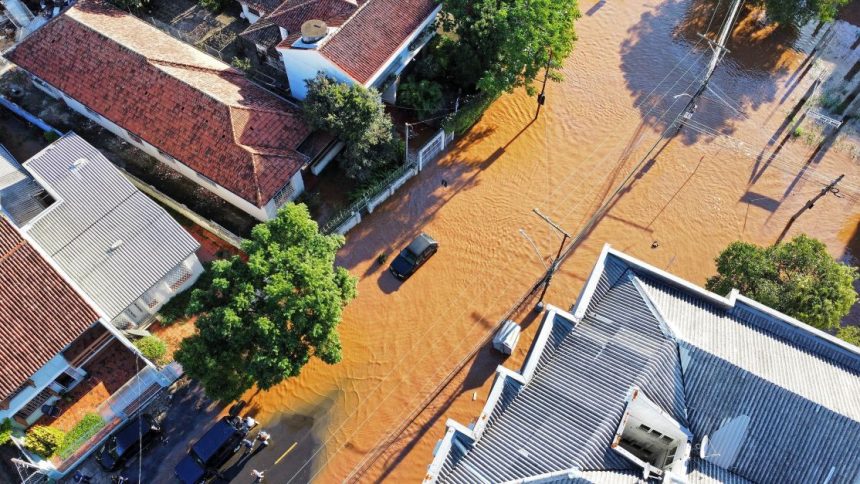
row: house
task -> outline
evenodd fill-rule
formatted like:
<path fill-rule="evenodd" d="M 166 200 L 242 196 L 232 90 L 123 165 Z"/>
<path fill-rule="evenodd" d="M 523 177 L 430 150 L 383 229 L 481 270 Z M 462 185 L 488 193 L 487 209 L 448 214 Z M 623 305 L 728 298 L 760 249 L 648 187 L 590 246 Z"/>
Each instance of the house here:
<path fill-rule="evenodd" d="M 204 270 L 195 253 L 200 244 L 162 208 L 133 185 L 96 149 L 74 133 L 68 133 L 19 166 L 8 152 L 0 162 L 0 210 L 81 289 L 118 329 L 135 327 L 149 320 L 172 297 L 192 285 Z"/>
<path fill-rule="evenodd" d="M 298 196 L 304 188 L 301 171 L 308 158 L 295 150 L 309 133 L 297 107 L 248 80 L 243 73 L 164 33 L 152 26 L 100 0 L 82 0 L 29 36 L 7 54 L 7 58 L 30 73 L 36 86 L 66 103 L 72 108 L 253 217 L 263 221 L 273 218 L 279 207 Z"/>
<path fill-rule="evenodd" d="M 241 36 L 255 44 L 261 55 L 270 55 L 273 49 L 281 58 L 288 77 L 292 96 L 303 100 L 308 92 L 304 82 L 322 72 L 339 81 L 377 88 L 388 102 L 394 102 L 401 72 L 433 35 L 435 19 L 442 6 L 437 0 L 284 0 L 279 5 L 250 26 Z M 271 9 L 271 1 L 245 2 Z M 254 17 L 246 15 L 249 21 Z"/>
<path fill-rule="evenodd" d="M 550 306 L 521 370 L 499 368 L 485 407 L 475 423 L 467 427 L 450 419 L 424 482 L 439 482 L 714 483 L 857 483 L 860 474 L 860 349 L 734 292 L 727 297 L 716 295 L 606 246 L 571 313 Z"/>
<path fill-rule="evenodd" d="M 79 290 L 29 237 L 0 214 L 0 334 L 4 342 L 0 348 L 0 422 L 9 419 L 13 422 L 13 440 L 36 468 L 54 479 L 59 479 L 90 453 L 114 430 L 146 404 L 159 390 L 175 379 L 160 372 L 97 310 L 85 293 Z M 60 421 L 77 422 L 78 412 L 97 413 L 103 420 L 103 427 L 68 456 L 45 459 L 23 449 L 21 431 L 35 424 L 54 425 Z M 53 412 L 52 417 L 44 415 L 45 411 Z"/>

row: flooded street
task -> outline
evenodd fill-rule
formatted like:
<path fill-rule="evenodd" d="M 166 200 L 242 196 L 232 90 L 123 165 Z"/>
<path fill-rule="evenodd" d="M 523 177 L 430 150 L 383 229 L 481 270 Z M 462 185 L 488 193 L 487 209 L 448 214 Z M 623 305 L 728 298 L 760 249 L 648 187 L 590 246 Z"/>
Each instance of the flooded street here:
<path fill-rule="evenodd" d="M 340 327 L 344 361 L 333 367 L 314 360 L 299 377 L 267 392 L 254 392 L 246 398 L 259 421 L 297 444 L 286 455 L 271 455 L 268 475 L 277 482 L 340 482 L 421 403 L 541 275 L 545 267 L 518 229 L 525 229 L 545 258 L 555 254 L 560 239 L 530 209 L 537 208 L 571 232 L 576 232 L 649 150 L 694 92 L 710 51 L 696 34 L 707 29 L 711 6 L 682 1 L 608 2 L 583 4 L 576 49 L 564 67 L 565 82 L 548 86 L 547 104 L 534 122 L 535 100 L 520 92 L 502 97 L 453 148 L 349 233 L 338 260 L 360 279 L 357 299 L 348 306 Z M 817 149 L 819 139 L 793 136 L 787 117 L 824 68 L 849 69 L 859 59 L 860 49 L 852 49 L 858 30 L 844 22 L 836 26 L 828 51 L 818 61 L 804 62 L 818 40 L 814 24 L 796 33 L 761 31 L 755 24 L 756 13 L 745 10 L 729 48 L 691 122 L 677 137 L 656 147 L 603 218 L 565 263 L 545 299 L 567 309 L 574 301 L 604 242 L 700 285 L 714 272 L 713 259 L 729 242 L 740 239 L 762 244 L 774 243 L 783 233 L 790 217 L 831 180 L 844 173 L 840 196 L 826 196 L 785 231 L 785 238 L 804 231 L 826 242 L 833 256 L 844 256 L 850 243 L 856 248 L 860 218 L 860 173 L 855 126 L 844 127 L 835 141 Z M 397 482 L 421 481 L 448 416 L 467 423 L 479 414 L 498 360 L 482 351 L 476 364 L 469 364 L 442 400 L 431 405 L 361 479 L 368 481 L 384 478 Z M 405 283 L 399 283 L 375 260 L 380 253 L 395 254 L 422 230 L 441 242 L 439 253 Z M 506 365 L 515 367 L 525 354 L 537 325 L 530 320 L 517 353 Z M 710 33 L 720 27 L 722 11 L 711 24 Z M 734 139 L 716 138 L 716 133 L 731 135 Z"/>

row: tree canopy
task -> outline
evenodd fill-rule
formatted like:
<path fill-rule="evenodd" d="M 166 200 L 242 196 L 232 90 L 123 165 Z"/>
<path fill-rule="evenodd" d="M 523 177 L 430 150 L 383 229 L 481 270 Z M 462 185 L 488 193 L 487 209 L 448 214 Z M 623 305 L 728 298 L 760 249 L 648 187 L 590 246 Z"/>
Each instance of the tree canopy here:
<path fill-rule="evenodd" d="M 242 244 L 247 260 L 238 256 L 213 262 L 206 286 L 194 289 L 189 306 L 189 313 L 198 314 L 196 334 L 184 340 L 175 356 L 189 376 L 200 381 L 211 398 L 228 401 L 236 399 L 254 385 L 265 390 L 296 374 L 314 355 L 330 365 L 341 361 L 341 347 L 337 328 L 345 305 L 356 296 L 355 280 L 343 267 L 334 267 L 335 253 L 345 242 L 342 236 L 320 234 L 305 205 L 288 204 L 280 210 L 276 218 L 253 228 L 251 238 Z"/>
<path fill-rule="evenodd" d="M 838 328 L 842 317 L 847 314 L 857 298 L 853 285 L 858 276 L 857 269 L 838 262 L 829 255 L 823 243 L 805 235 L 801 235 L 788 242 L 766 247 L 738 241 L 731 244 L 716 258 L 717 275 L 708 279 L 706 286 L 709 290 L 722 294 L 728 294 L 734 287 L 746 296 L 804 322 L 820 329 L 831 330 Z"/>
<path fill-rule="evenodd" d="M 378 92 L 359 85 L 340 83 L 320 73 L 313 79 L 307 80 L 308 93 L 304 103 L 304 116 L 309 125 L 314 128 L 331 132 L 340 140 L 345 143 L 345 147 L 339 158 L 342 168 L 349 177 L 361 180 L 369 179 L 376 169 L 396 161 L 401 155 L 400 141 L 393 136 L 393 125 L 391 119 L 385 111 Z"/>
<path fill-rule="evenodd" d="M 441 22 L 444 29 L 456 35 L 457 55 L 472 59 L 478 64 L 472 67 L 481 74 L 477 82 L 478 90 L 490 96 L 525 86 L 531 95 L 536 91 L 532 80 L 541 78 L 544 67 L 549 63 L 550 78 L 560 80 L 561 63 L 571 54 L 576 36 L 573 22 L 580 17 L 576 0 L 444 0 Z"/>
<path fill-rule="evenodd" d="M 791 24 L 800 26 L 815 18 L 821 21 L 827 22 L 835 20 L 839 9 L 848 4 L 851 0 L 759 0 L 759 3 L 765 6 L 767 16 L 769 20 L 783 24 Z"/>

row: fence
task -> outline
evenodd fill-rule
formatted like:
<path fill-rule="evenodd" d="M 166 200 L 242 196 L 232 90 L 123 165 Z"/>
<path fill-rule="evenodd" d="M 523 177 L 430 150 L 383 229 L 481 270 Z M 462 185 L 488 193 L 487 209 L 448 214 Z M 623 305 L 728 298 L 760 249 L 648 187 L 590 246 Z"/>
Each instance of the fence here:
<path fill-rule="evenodd" d="M 331 219 L 324 224 L 321 231 L 325 233 L 333 233 L 344 234 L 360 223 L 364 212 L 370 214 L 408 180 L 419 173 L 427 163 L 440 154 L 453 139 L 453 133 L 441 131 L 417 151 L 417 156 L 398 168 L 384 179 L 367 189 L 362 197 L 345 209 L 340 211 Z"/>

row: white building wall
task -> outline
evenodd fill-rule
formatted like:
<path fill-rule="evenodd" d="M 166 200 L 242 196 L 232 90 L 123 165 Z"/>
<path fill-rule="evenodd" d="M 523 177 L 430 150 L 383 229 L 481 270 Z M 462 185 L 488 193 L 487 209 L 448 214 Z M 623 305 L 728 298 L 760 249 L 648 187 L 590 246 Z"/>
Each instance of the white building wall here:
<path fill-rule="evenodd" d="M 307 87 L 304 81 L 314 78 L 319 72 L 323 72 L 330 77 L 340 82 L 352 84 L 356 81 L 317 51 L 309 49 L 279 49 L 285 66 L 289 81 L 292 96 L 301 100 L 305 99 L 307 95 Z"/>
<path fill-rule="evenodd" d="M 37 79 L 33 85 L 55 98 L 61 99 L 73 110 L 97 123 L 125 141 L 137 147 L 176 171 L 200 186 L 210 191 L 220 198 L 260 221 L 266 221 L 271 218 L 269 206 L 258 207 L 213 181 L 172 157 L 161 152 L 155 147 L 143 140 L 138 141 L 130 136 L 128 131 L 93 111 L 87 109 L 84 105 L 57 89 Z M 295 193 L 294 198 L 300 194 L 304 188 L 303 184 L 292 186 Z"/>
<path fill-rule="evenodd" d="M 9 420 L 32 399 L 70 367 L 68 361 L 59 353 L 50 360 L 31 377 L 34 383 L 34 386 L 29 386 L 9 402 L 9 408 L 5 410 L 0 410 L 0 422 L 9 417 Z"/>
<path fill-rule="evenodd" d="M 244 2 L 239 2 L 242 10 L 241 16 L 249 21 L 250 24 L 254 24 L 260 19 L 260 15 L 251 12 L 248 5 Z"/>
<path fill-rule="evenodd" d="M 160 281 L 156 283 L 112 321 L 113 325 L 117 327 L 135 326 L 154 315 L 171 299 L 194 284 L 204 270 L 196 255 L 192 254 L 184 261 L 164 276 Z"/>

